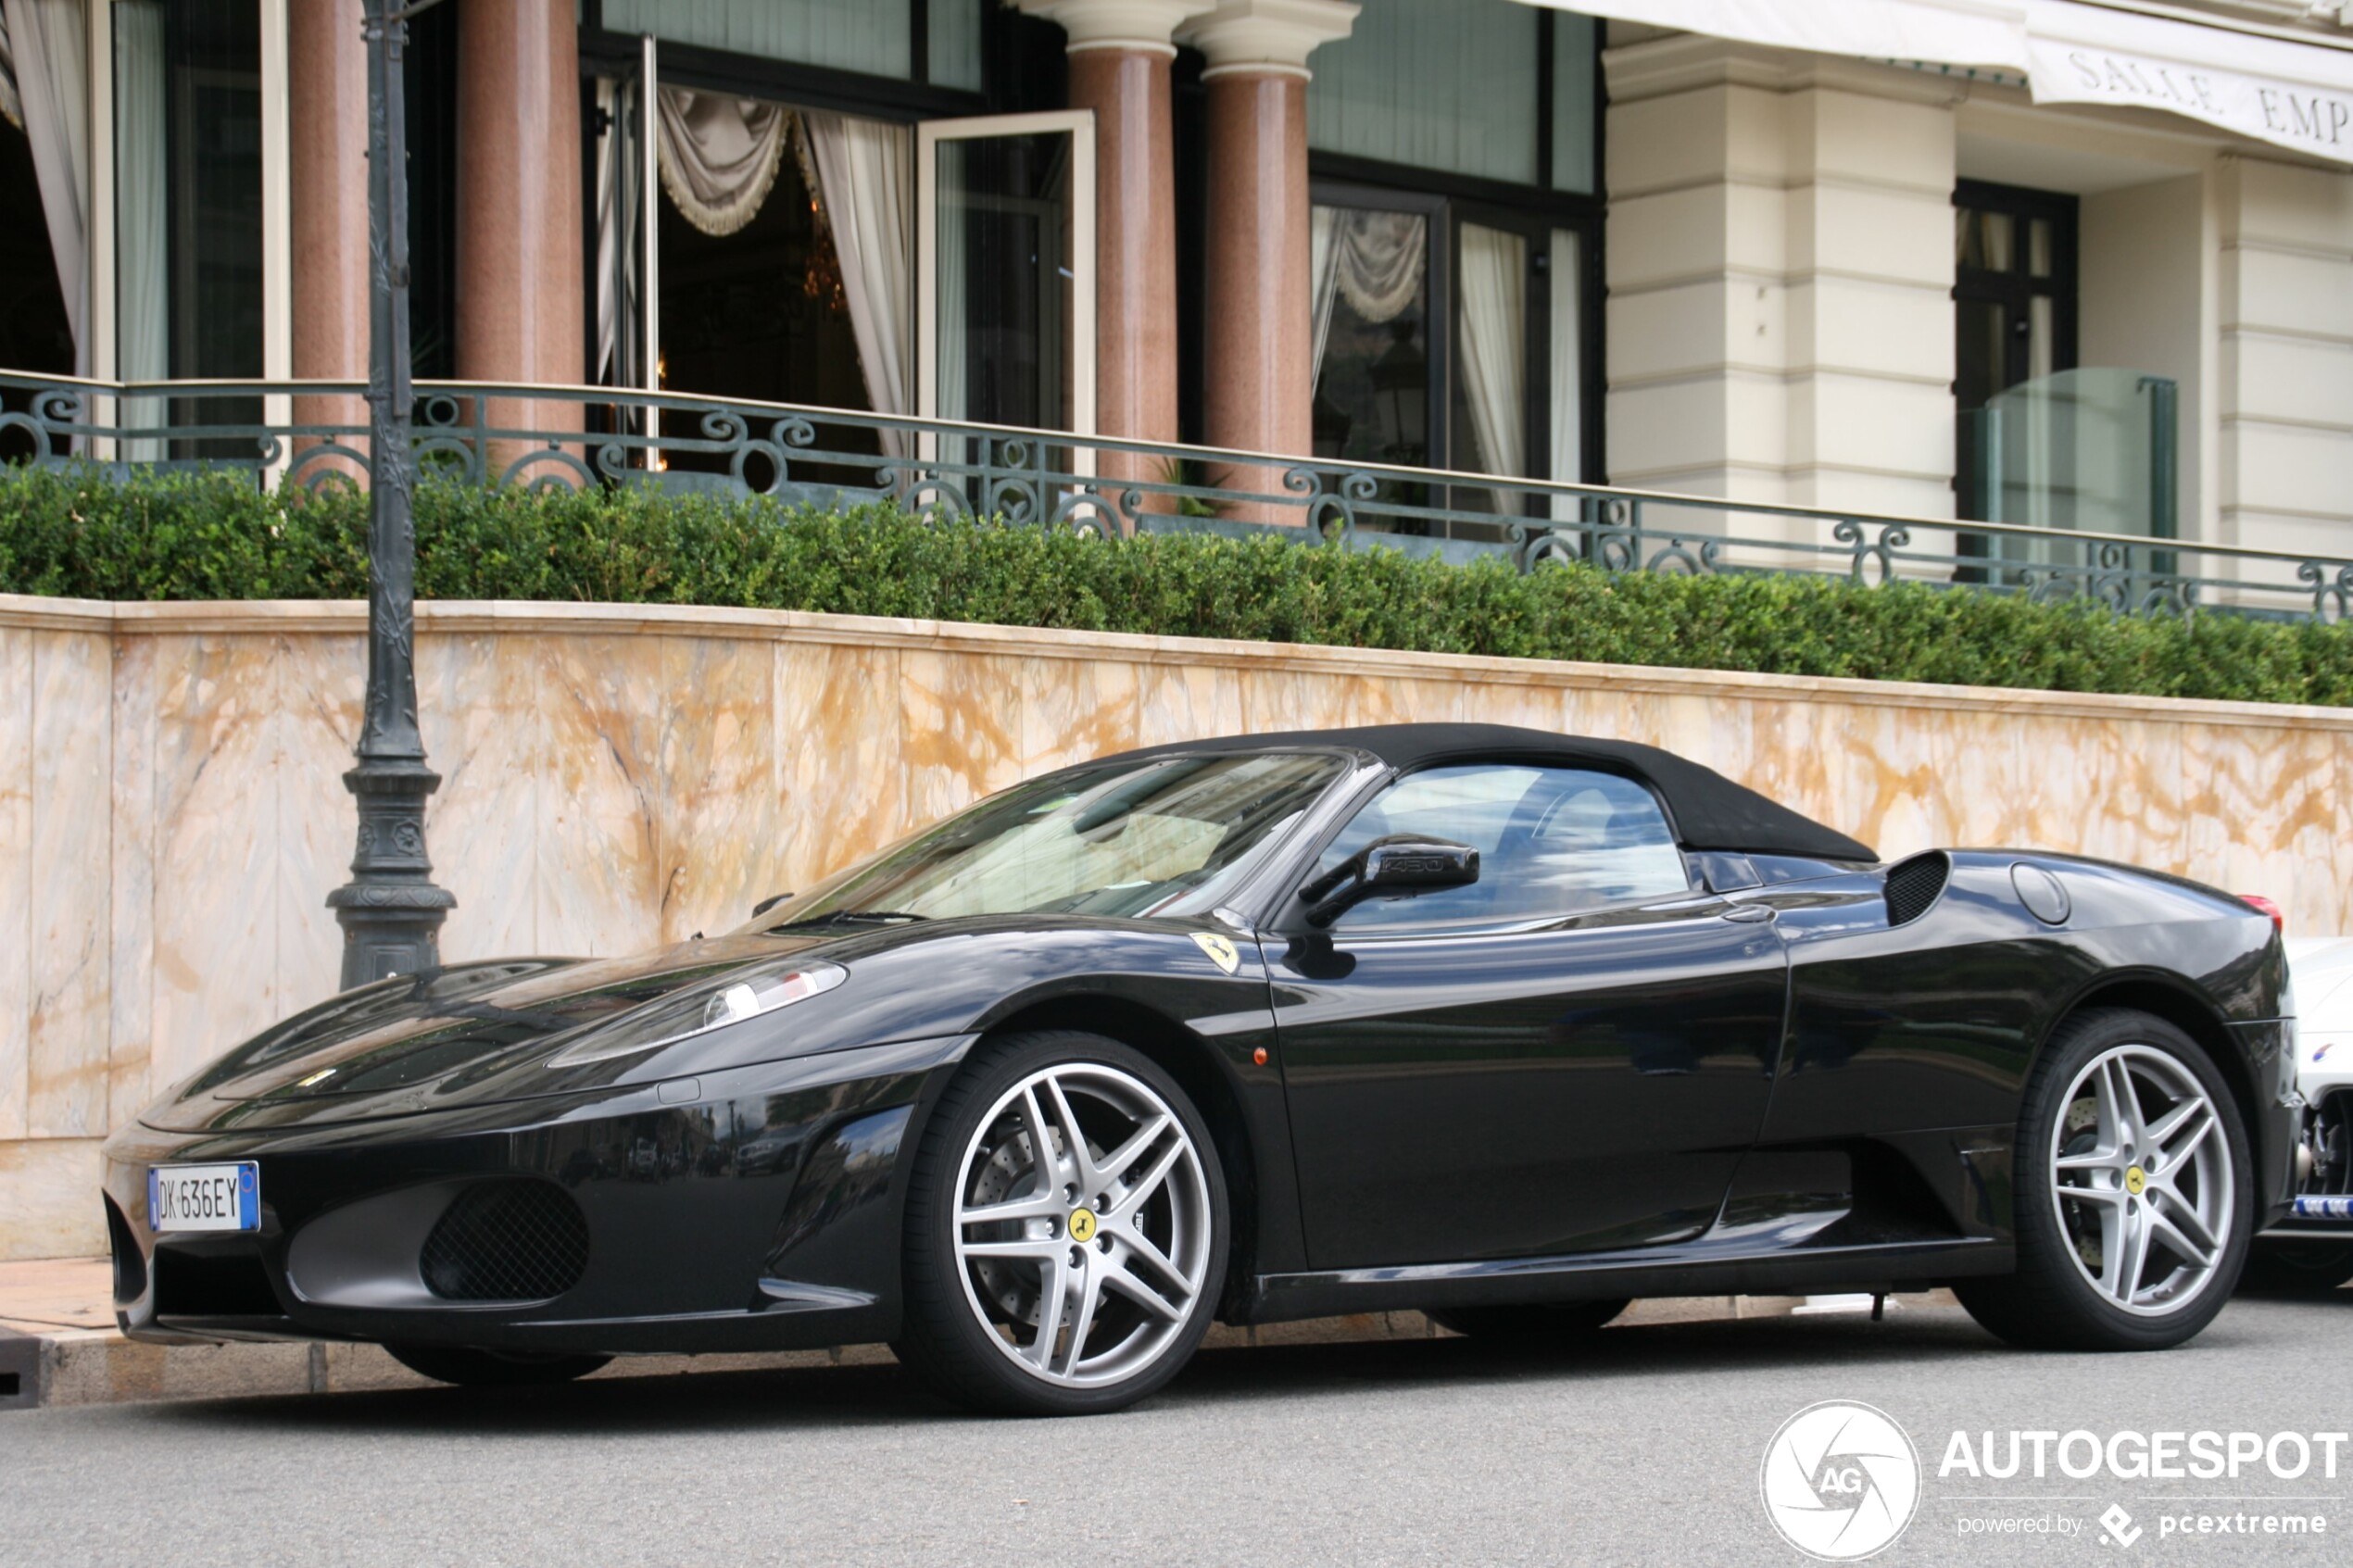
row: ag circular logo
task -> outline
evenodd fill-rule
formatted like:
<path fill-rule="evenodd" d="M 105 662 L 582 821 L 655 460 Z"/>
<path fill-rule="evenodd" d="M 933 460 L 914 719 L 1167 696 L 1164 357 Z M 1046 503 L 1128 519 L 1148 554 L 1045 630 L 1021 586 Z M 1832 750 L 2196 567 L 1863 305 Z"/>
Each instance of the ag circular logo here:
<path fill-rule="evenodd" d="M 1918 1453 L 1905 1431 L 1887 1414 L 1867 1404 L 1825 1400 L 1804 1409 L 1784 1423 L 1768 1445 L 1760 1473 L 1760 1488 L 1767 1515 L 1787 1543 L 1819 1561 L 1844 1562 L 1870 1557 L 1893 1543 L 1911 1522 L 1919 1499 L 1921 1474 Z"/>

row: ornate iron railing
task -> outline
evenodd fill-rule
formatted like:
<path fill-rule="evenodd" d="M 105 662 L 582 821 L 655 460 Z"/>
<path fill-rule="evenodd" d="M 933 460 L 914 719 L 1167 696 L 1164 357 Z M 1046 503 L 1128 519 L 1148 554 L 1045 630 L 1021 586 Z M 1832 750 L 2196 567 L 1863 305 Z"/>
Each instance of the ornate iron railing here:
<path fill-rule="evenodd" d="M 573 386 L 420 382 L 414 443 L 421 470 L 462 483 L 559 486 L 652 484 L 668 491 L 754 495 L 827 508 L 886 500 L 923 513 L 988 517 L 1088 533 L 1193 531 L 1393 549 L 1460 561 L 1498 558 L 1525 571 L 1552 560 L 1592 562 L 1612 571 L 1798 572 L 1873 583 L 1899 579 L 2044 599 L 2087 597 L 2126 613 L 2229 613 L 2335 620 L 2353 610 L 2353 538 L 2342 556 L 1798 506 L 1428 470 L 1339 458 L 1278 456 L 703 396 Z M 246 470 L 258 484 L 358 485 L 365 470 L 363 383 L 341 382 L 97 382 L 0 371 L 0 460 Z"/>

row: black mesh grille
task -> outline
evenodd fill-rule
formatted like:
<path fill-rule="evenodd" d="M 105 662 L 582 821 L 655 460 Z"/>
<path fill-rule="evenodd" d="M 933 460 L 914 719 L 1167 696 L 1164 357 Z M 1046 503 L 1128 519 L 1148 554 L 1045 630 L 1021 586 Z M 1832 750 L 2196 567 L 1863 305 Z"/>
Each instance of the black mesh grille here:
<path fill-rule="evenodd" d="M 1949 872 L 1944 855 L 1933 853 L 1911 859 L 1894 867 L 1885 875 L 1884 891 L 1891 925 L 1901 925 L 1919 918 L 1932 905 L 1944 887 Z"/>
<path fill-rule="evenodd" d="M 420 1262 L 423 1282 L 435 1296 L 453 1300 L 539 1300 L 560 1296 L 579 1281 L 587 1261 L 588 1236 L 585 1221 L 574 1202 L 560 1189 L 545 1182 L 520 1179 L 479 1184 L 464 1190 L 437 1222 L 422 1247 Z"/>

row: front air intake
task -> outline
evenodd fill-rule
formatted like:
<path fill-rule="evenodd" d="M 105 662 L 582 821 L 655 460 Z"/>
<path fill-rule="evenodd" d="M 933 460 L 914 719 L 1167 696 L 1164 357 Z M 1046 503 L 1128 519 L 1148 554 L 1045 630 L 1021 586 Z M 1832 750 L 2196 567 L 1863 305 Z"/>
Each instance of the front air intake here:
<path fill-rule="evenodd" d="M 479 1183 L 463 1190 L 434 1226 L 422 1248 L 419 1267 L 425 1286 L 436 1298 L 468 1301 L 537 1301 L 560 1296 L 580 1281 L 588 1257 L 588 1235 L 584 1217 L 571 1198 L 553 1185 L 538 1180 L 513 1179 Z"/>
<path fill-rule="evenodd" d="M 1936 902 L 1949 878 L 1949 863 L 1942 852 L 1931 852 L 1903 861 L 1885 873 L 1884 893 L 1890 925 L 1903 925 L 1919 918 Z"/>

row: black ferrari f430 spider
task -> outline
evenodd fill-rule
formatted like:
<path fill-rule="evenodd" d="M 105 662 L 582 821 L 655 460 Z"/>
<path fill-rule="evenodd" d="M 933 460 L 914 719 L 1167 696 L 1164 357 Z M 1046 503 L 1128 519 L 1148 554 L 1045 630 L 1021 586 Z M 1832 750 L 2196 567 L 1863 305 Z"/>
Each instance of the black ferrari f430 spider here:
<path fill-rule="evenodd" d="M 2041 852 L 1937 850 L 1882 864 L 1869 847 L 1661 749 L 1509 728 L 1432 724 L 1239 737 L 1142 749 L 1050 773 L 995 795 L 759 913 L 737 932 L 623 960 L 514 959 L 383 979 L 286 1020 L 176 1086 L 107 1144 L 105 1185 L 120 1321 L 134 1338 L 379 1341 L 417 1370 L 457 1383 L 560 1380 L 620 1353 L 751 1351 L 880 1340 L 951 1399 L 1000 1411 L 1102 1411 L 1148 1395 L 1180 1370 L 1214 1318 L 1240 1323 L 1410 1307 L 1468 1335 L 1563 1338 L 1597 1328 L 1638 1296 L 1950 1288 L 1992 1332 L 2020 1346 L 2158 1348 L 2194 1336 L 2224 1304 L 2254 1234 L 2284 1210 L 2294 1166 L 2293 1010 L 2275 920 L 2243 899 L 2170 876 Z"/>

